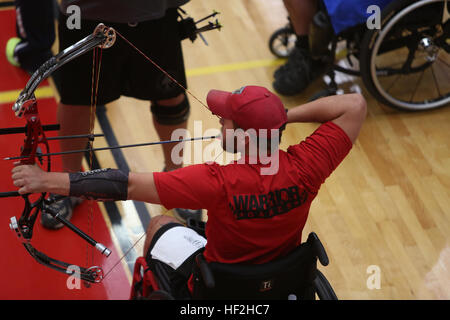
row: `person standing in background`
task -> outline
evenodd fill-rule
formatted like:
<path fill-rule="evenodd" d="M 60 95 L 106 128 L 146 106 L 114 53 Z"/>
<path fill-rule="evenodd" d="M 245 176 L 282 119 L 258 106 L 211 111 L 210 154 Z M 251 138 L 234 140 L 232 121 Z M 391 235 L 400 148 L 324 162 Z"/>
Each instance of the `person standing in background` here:
<path fill-rule="evenodd" d="M 16 11 L 16 29 L 17 37 L 10 38 L 6 45 L 6 56 L 8 61 L 13 65 L 22 68 L 30 74 L 34 73 L 35 70 L 52 56 L 51 48 L 55 40 L 55 29 L 54 22 L 55 16 L 54 12 L 55 6 L 54 0 L 42 0 L 38 1 L 20 0 L 14 0 Z"/>
<path fill-rule="evenodd" d="M 178 26 L 178 7 L 187 3 L 190 0 L 112 0 L 108 1 L 98 0 L 62 0 L 58 26 L 59 46 L 60 51 L 92 33 L 99 23 L 106 24 L 119 32 L 172 76 L 185 88 L 187 87 L 181 42 Z M 184 91 L 166 76 L 122 41 L 117 41 L 113 47 L 103 51 L 98 89 L 97 105 L 105 105 L 120 98 L 122 95 L 148 101 L 153 118 L 153 124 L 161 140 L 170 140 L 173 129 L 186 128 L 190 109 L 189 101 Z M 60 99 L 57 112 L 58 122 L 61 126 L 60 135 L 88 134 L 90 130 L 91 114 L 92 56 L 85 55 L 62 66 L 60 70 Z M 77 197 L 67 197 L 52 204 L 52 208 L 65 218 L 70 220 L 75 206 L 83 200 Z M 63 171 L 69 172 L 81 171 L 82 153 L 62 156 Z M 171 171 L 182 166 L 173 162 L 171 158 L 172 145 L 162 145 L 165 161 L 162 171 Z M 87 143 L 86 139 L 61 140 L 61 151 L 83 149 Z M 200 220 L 202 211 L 178 208 L 173 211 L 177 218 L 183 222 L 189 217 Z M 51 229 L 57 229 L 63 226 L 44 209 L 41 218 L 42 226 Z M 73 24 L 69 13 L 71 6 L 77 6 L 81 20 L 79 24 Z"/>

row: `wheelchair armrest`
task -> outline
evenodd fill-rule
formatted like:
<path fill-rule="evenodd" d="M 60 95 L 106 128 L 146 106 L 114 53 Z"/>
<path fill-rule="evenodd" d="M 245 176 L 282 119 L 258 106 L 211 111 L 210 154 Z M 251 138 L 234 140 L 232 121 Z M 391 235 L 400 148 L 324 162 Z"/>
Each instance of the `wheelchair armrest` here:
<path fill-rule="evenodd" d="M 193 217 L 188 217 L 186 221 L 186 226 L 191 229 L 197 232 L 197 233 L 205 238 L 206 238 L 205 229 L 206 231 L 206 224 L 204 221 L 200 221 L 192 218 Z"/>
<path fill-rule="evenodd" d="M 312 232 L 311 232 L 308 237 L 308 242 L 311 242 L 314 251 L 320 262 L 323 266 L 327 266 L 329 263 L 329 259 L 323 246 L 321 242 L 316 233 Z"/>
<path fill-rule="evenodd" d="M 195 258 L 197 266 L 198 266 L 205 285 L 208 289 L 211 289 L 215 287 L 215 280 L 213 274 L 206 261 L 202 253 L 200 253 Z"/>

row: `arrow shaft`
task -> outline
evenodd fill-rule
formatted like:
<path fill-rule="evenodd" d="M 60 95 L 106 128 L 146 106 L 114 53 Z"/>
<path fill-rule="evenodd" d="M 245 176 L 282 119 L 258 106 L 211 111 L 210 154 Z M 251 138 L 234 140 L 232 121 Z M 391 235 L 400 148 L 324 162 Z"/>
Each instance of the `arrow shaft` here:
<path fill-rule="evenodd" d="M 78 135 L 61 136 L 51 137 L 47 137 L 46 139 L 50 141 L 51 140 L 63 140 L 72 139 L 83 138 L 87 138 L 90 140 L 94 140 L 94 138 L 98 137 L 102 137 L 105 135 L 103 134 L 82 134 Z"/>
<path fill-rule="evenodd" d="M 27 132 L 27 128 L 26 126 L 24 127 L 16 127 L 4 128 L 0 128 L 0 135 L 16 134 L 21 133 L 25 133 Z M 43 131 L 56 131 L 60 130 L 60 125 L 58 124 L 53 124 L 51 125 L 42 125 Z"/>
<path fill-rule="evenodd" d="M 218 13 L 219 15 L 219 12 L 215 12 L 205 17 L 200 19 L 201 20 L 196 21 L 195 24 L 197 24 L 201 22 L 217 15 Z"/>
<path fill-rule="evenodd" d="M 109 147 L 105 147 L 89 149 L 85 149 L 65 151 L 50 153 L 42 154 L 37 155 L 43 157 L 47 156 L 64 155 L 78 153 L 88 152 L 93 151 L 98 151 L 111 150 L 125 148 L 129 148 L 147 146 L 161 144 L 175 143 L 191 141 L 200 140 L 214 139 L 219 136 L 207 136 L 205 137 L 200 137 L 184 139 L 176 140 L 169 140 L 165 141 L 153 142 L 134 144 L 122 145 Z M 3 159 L 5 160 L 17 160 L 27 158 L 26 156 L 18 156 L 16 157 L 9 157 Z"/>

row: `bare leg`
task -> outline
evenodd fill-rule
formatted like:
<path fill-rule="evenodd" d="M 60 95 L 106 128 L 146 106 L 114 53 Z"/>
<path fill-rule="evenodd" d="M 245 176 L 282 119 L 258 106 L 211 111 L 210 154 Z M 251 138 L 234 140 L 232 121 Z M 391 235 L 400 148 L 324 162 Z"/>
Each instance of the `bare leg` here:
<path fill-rule="evenodd" d="M 317 4 L 316 0 L 283 0 L 285 6 L 287 10 L 296 34 L 300 36 L 304 35 L 308 35 L 310 25 L 315 14 L 317 10 Z"/>
<path fill-rule="evenodd" d="M 163 125 L 158 123 L 153 116 L 153 122 L 156 130 L 161 141 L 170 140 L 173 131 L 180 128 L 187 129 L 187 121 L 177 125 Z M 181 167 L 183 164 L 174 164 L 172 160 L 171 155 L 172 150 L 175 146 L 175 144 L 162 144 L 165 162 L 165 167 L 167 171 L 170 171 Z M 158 100 L 157 103 L 162 106 L 167 106 L 169 109 L 171 106 L 175 106 L 179 104 L 185 99 L 184 93 L 174 98 L 163 100 Z"/>
<path fill-rule="evenodd" d="M 300 93 L 314 80 L 324 72 L 326 65 L 320 61 L 315 61 L 312 57 L 310 52 L 309 33 L 312 22 L 317 10 L 317 0 L 283 0 L 291 21 L 292 25 L 297 36 L 295 46 L 291 52 L 286 63 L 278 68 L 274 73 L 274 78 L 273 87 L 278 94 L 289 96 L 295 95 Z"/>
<path fill-rule="evenodd" d="M 67 105 L 60 103 L 57 110 L 57 118 L 61 128 L 58 135 L 62 136 L 80 134 L 88 134 L 90 130 L 90 124 L 91 108 L 88 106 L 77 106 Z M 74 207 L 81 203 L 82 199 L 74 197 L 67 197 L 49 205 L 62 216 L 68 220 L 72 217 Z M 81 170 L 82 160 L 84 153 L 76 153 L 62 156 L 62 170 L 65 172 L 76 172 Z M 86 148 L 88 139 L 83 138 L 81 139 L 74 139 L 60 140 L 61 151 L 78 150 Z M 47 211 L 45 206 L 42 211 L 41 219 L 41 223 L 45 228 L 52 229 L 58 229 L 64 226 L 54 218 Z"/>
<path fill-rule="evenodd" d="M 58 105 L 57 115 L 58 121 L 61 126 L 60 136 L 80 134 L 88 134 L 90 130 L 90 122 L 91 110 L 89 106 L 74 106 L 62 104 Z M 63 170 L 65 172 L 75 172 L 80 171 L 84 153 L 76 153 L 62 156 Z M 84 139 L 74 139 L 60 140 L 61 151 L 77 150 L 85 148 L 88 140 L 83 138 Z"/>
<path fill-rule="evenodd" d="M 179 221 L 172 217 L 170 216 L 161 215 L 153 217 L 150 221 L 148 228 L 147 226 L 146 239 L 144 245 L 144 252 L 143 250 L 144 258 L 147 254 L 148 249 L 149 251 L 149 247 L 153 238 L 155 234 L 163 225 L 174 222 L 175 223 L 179 223 Z"/>

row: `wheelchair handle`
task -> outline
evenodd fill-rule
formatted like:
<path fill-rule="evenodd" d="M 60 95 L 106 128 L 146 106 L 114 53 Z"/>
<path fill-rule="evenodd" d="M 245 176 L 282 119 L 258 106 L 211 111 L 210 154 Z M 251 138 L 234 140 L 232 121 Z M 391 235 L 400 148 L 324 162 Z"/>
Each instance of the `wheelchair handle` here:
<path fill-rule="evenodd" d="M 196 256 L 196 262 L 200 270 L 201 275 L 203 279 L 203 281 L 205 285 L 208 289 L 211 289 L 215 287 L 215 280 L 211 270 L 208 265 L 203 255 L 201 253 Z"/>
<path fill-rule="evenodd" d="M 312 232 L 311 232 L 307 240 L 312 242 L 313 249 L 321 264 L 321 265 L 326 266 L 329 264 L 329 259 L 325 250 L 321 242 L 316 233 Z"/>

